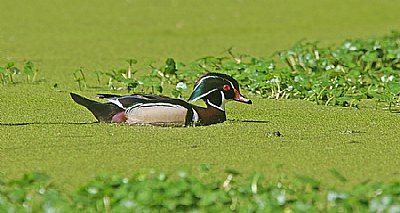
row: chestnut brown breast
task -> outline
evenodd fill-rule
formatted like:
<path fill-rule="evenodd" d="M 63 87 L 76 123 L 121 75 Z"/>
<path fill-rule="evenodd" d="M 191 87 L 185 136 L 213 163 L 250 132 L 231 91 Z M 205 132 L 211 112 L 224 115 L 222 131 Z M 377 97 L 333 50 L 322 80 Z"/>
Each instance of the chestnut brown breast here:
<path fill-rule="evenodd" d="M 226 121 L 226 116 L 225 112 L 220 110 L 216 108 L 210 107 L 206 108 L 195 106 L 193 106 L 194 110 L 198 113 L 199 120 L 197 121 L 202 125 L 207 125 L 219 123 Z"/>

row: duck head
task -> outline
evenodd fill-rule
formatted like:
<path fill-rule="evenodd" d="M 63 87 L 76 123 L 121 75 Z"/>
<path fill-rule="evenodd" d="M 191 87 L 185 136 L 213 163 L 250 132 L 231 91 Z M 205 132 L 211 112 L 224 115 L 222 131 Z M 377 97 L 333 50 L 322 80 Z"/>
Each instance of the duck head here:
<path fill-rule="evenodd" d="M 189 100 L 191 102 L 201 99 L 205 101 L 207 106 L 216 108 L 222 111 L 226 111 L 224 109 L 225 101 L 232 100 L 244 103 L 251 104 L 252 102 L 251 100 L 247 99 L 240 94 L 240 90 L 238 82 L 230 76 L 225 74 L 215 73 L 209 73 L 202 76 L 196 83 L 194 87 L 193 91 Z"/>

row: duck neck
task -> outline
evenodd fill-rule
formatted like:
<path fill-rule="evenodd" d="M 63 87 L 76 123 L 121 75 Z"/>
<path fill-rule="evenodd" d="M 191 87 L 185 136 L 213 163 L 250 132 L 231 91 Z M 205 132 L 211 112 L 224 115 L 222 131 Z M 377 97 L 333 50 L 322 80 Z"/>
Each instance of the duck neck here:
<path fill-rule="evenodd" d="M 207 108 L 214 108 L 219 110 L 225 112 L 225 104 L 226 100 L 222 91 L 216 91 L 212 93 L 211 94 L 204 98 L 205 103 L 206 101 Z"/>
<path fill-rule="evenodd" d="M 222 92 L 216 91 L 212 93 L 211 93 L 203 99 L 205 102 L 207 107 L 206 108 L 195 106 L 193 107 L 196 112 L 197 112 L 198 116 L 198 122 L 202 125 L 208 125 L 217 123 L 221 123 L 225 121 L 226 121 L 225 107 L 225 100 L 224 95 Z"/>

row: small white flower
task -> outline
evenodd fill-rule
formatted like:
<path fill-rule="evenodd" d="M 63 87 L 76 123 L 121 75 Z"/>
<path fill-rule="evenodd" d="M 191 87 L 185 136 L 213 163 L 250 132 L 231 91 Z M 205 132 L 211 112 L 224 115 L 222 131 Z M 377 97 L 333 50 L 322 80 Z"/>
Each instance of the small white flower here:
<path fill-rule="evenodd" d="M 389 208 L 392 201 L 392 197 L 388 196 L 385 196 L 381 198 L 376 198 L 370 201 L 369 206 L 369 210 L 372 212 L 383 212 Z"/>
<path fill-rule="evenodd" d="M 400 212 L 400 205 L 393 205 L 389 208 L 388 212 L 391 213 L 396 213 Z"/>
<path fill-rule="evenodd" d="M 186 90 L 187 88 L 187 87 L 186 83 L 182 82 L 178 82 L 180 83 L 177 83 L 176 88 L 176 90 Z"/>
<path fill-rule="evenodd" d="M 268 67 L 268 69 L 274 69 L 275 67 L 273 63 L 271 63 Z"/>
<path fill-rule="evenodd" d="M 327 196 L 327 200 L 330 202 L 334 202 L 338 199 L 345 199 L 349 196 L 345 193 L 339 192 L 329 191 L 331 192 L 328 192 Z"/>
<path fill-rule="evenodd" d="M 357 47 L 353 46 L 348 49 L 352 51 L 359 49 Z"/>
<path fill-rule="evenodd" d="M 158 177 L 159 180 L 162 181 L 166 180 L 167 176 L 163 173 L 160 173 Z"/>
<path fill-rule="evenodd" d="M 136 206 L 137 205 L 134 201 L 130 200 L 123 200 L 122 202 L 121 200 L 121 205 L 129 209 L 130 208 L 132 208 Z"/>
<path fill-rule="evenodd" d="M 335 68 L 335 66 L 331 64 L 327 66 L 326 65 L 325 70 L 327 70 L 327 71 Z"/>
<path fill-rule="evenodd" d="M 284 205 L 286 201 L 286 197 L 284 193 L 281 194 L 276 197 L 277 199 L 278 204 L 280 205 Z"/>
<path fill-rule="evenodd" d="M 88 192 L 91 194 L 97 194 L 98 190 L 97 188 L 93 187 L 92 187 L 88 189 Z"/>
<path fill-rule="evenodd" d="M 45 195 L 46 189 L 42 188 L 41 188 L 39 189 L 39 193 L 43 195 L 44 193 Z"/>
<path fill-rule="evenodd" d="M 275 82 L 279 83 L 280 82 L 280 78 L 278 77 L 276 77 L 272 79 L 271 80 L 270 82 L 274 83 Z"/>
<path fill-rule="evenodd" d="M 344 45 L 345 48 L 349 49 L 352 45 L 352 43 L 350 42 L 346 42 Z"/>
<path fill-rule="evenodd" d="M 294 79 L 295 82 L 304 81 L 304 78 L 300 76 L 295 76 Z"/>
<path fill-rule="evenodd" d="M 349 50 L 357 50 L 357 47 L 353 46 L 352 42 L 346 42 L 344 45 L 345 48 Z"/>
<path fill-rule="evenodd" d="M 339 65 L 335 67 L 337 71 L 344 71 L 344 70 L 343 66 Z"/>
<path fill-rule="evenodd" d="M 381 45 L 378 43 L 376 43 L 373 48 L 374 50 L 381 49 Z"/>

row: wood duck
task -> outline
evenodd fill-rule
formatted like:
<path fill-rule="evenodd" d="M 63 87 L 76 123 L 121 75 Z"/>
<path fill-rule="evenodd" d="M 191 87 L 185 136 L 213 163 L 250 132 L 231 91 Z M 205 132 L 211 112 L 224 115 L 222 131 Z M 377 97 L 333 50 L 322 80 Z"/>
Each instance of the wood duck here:
<path fill-rule="evenodd" d="M 114 123 L 142 124 L 183 126 L 196 125 L 207 125 L 219 123 L 226 121 L 225 106 L 226 101 L 233 100 L 244 103 L 251 104 L 251 100 L 245 98 L 240 94 L 239 85 L 237 81 L 228 75 L 216 73 L 209 73 L 202 76 L 196 83 L 188 102 L 184 100 L 149 94 L 135 94 L 127 96 L 122 96 L 107 94 L 101 94 L 96 97 L 110 101 L 107 103 L 102 103 L 87 99 L 74 93 L 70 93 L 73 100 L 77 103 L 84 106 L 91 111 L 99 122 Z M 189 103 L 201 99 L 205 101 L 206 107 L 200 107 Z"/>

